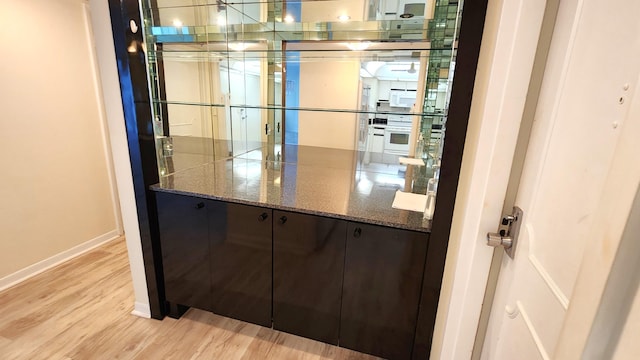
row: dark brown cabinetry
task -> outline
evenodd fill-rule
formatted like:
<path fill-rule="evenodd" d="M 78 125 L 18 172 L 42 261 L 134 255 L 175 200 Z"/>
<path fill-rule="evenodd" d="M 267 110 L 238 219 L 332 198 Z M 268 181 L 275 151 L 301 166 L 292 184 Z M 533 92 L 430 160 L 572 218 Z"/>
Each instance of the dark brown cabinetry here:
<path fill-rule="evenodd" d="M 208 210 L 219 203 L 193 197 L 182 196 L 165 193 L 156 193 L 161 247 L 164 273 L 165 291 L 166 300 L 174 307 L 169 315 L 175 317 L 180 316 L 175 311 L 176 305 L 186 305 L 212 311 L 211 294 L 210 248 L 208 237 L 207 218 Z"/>
<path fill-rule="evenodd" d="M 371 225 L 350 223 L 347 229 L 346 257 L 345 262 L 340 335 L 340 346 L 391 359 L 410 359 L 413 346 L 427 245 L 426 234 Z"/>
<path fill-rule="evenodd" d="M 273 324 L 275 329 L 284 331 L 332 344 L 338 344 L 346 230 L 348 222 L 340 220 L 275 210 L 273 224 L 274 253 Z"/>
<path fill-rule="evenodd" d="M 179 310 L 190 306 L 261 325 L 332 344 L 391 359 L 409 359 L 412 353 L 427 249 L 428 234 L 324 217 L 159 192 L 157 195 L 166 297 L 171 307 L 171 316 L 180 316 Z"/>
<path fill-rule="evenodd" d="M 272 248 L 271 210 L 255 207 L 165 193 L 156 193 L 165 286 L 165 294 L 169 307 L 169 316 L 180 317 L 182 308 L 195 307 L 264 326 L 271 327 Z"/>
<path fill-rule="evenodd" d="M 230 203 L 218 202 L 223 207 L 209 212 L 209 229 L 211 264 L 210 268 L 212 287 L 212 311 L 218 314 L 250 322 L 271 328 L 272 264 L 272 225 L 271 216 L 272 210 L 249 206 Z"/>

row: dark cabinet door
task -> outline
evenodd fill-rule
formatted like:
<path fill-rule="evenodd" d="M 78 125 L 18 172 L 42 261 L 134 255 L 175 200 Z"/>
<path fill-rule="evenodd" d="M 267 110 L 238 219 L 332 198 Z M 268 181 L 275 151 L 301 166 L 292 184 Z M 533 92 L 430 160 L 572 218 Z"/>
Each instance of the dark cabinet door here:
<path fill-rule="evenodd" d="M 274 265 L 273 272 L 273 324 L 275 329 L 332 344 L 338 344 L 342 283 L 344 263 L 345 241 L 347 222 L 340 220 L 283 211 L 274 211 L 273 228 L 274 251 L 273 256 Z"/>
<path fill-rule="evenodd" d="M 347 230 L 347 238 L 340 335 L 340 346 L 390 359 L 409 359 L 412 352 L 428 238 L 426 234 L 377 226 L 354 223 L 350 223 Z"/>
<path fill-rule="evenodd" d="M 223 205 L 209 212 L 209 231 L 211 242 L 211 267 L 213 306 L 213 312 L 225 316 L 231 317 L 271 328 L 272 262 L 272 210 L 230 203 L 216 202 Z"/>
<path fill-rule="evenodd" d="M 164 276 L 166 300 L 173 305 L 191 306 L 211 311 L 211 288 L 209 246 L 207 219 L 207 210 L 214 203 L 203 199 L 187 196 L 158 192 L 156 194 Z"/>

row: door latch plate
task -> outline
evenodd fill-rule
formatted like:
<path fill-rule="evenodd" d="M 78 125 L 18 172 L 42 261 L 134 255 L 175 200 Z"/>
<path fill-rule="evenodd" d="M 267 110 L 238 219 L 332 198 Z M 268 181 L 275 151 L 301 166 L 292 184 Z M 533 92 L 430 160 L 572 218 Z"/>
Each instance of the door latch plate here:
<path fill-rule="evenodd" d="M 514 206 L 512 214 L 504 216 L 501 223 L 502 227 L 498 233 L 487 233 L 487 245 L 495 247 L 502 246 L 509 257 L 514 258 L 516 248 L 523 218 L 523 212 L 521 208 Z"/>

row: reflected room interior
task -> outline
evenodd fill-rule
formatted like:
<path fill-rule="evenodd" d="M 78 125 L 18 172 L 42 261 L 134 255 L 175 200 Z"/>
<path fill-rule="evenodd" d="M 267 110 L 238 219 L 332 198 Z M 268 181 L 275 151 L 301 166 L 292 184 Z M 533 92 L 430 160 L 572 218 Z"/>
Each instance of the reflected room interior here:
<path fill-rule="evenodd" d="M 373 186 L 389 186 L 407 192 L 435 195 L 455 65 L 458 28 L 461 12 L 458 2 L 415 0 L 267 1 L 241 1 L 230 3 L 208 1 L 156 0 L 147 2 L 144 10 L 149 64 L 160 174 L 164 177 L 219 160 L 238 164 L 224 167 L 222 171 L 241 171 L 246 181 L 252 177 L 286 191 L 287 179 L 297 178 L 296 192 L 304 184 L 314 184 L 312 171 L 305 182 L 301 166 L 309 164 L 335 174 L 336 180 L 326 190 L 365 193 Z M 286 176 L 287 163 L 294 170 L 296 176 Z M 227 178 L 238 180 L 237 174 Z"/>

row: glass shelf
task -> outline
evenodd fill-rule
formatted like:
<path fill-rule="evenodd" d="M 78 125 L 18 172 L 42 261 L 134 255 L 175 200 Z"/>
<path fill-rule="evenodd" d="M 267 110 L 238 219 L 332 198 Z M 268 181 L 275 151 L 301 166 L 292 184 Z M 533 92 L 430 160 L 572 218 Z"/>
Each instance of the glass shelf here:
<path fill-rule="evenodd" d="M 323 112 L 328 113 L 348 113 L 372 115 L 405 115 L 412 116 L 435 117 L 443 117 L 444 113 L 439 113 L 413 112 L 409 110 L 372 111 L 353 109 L 341 109 L 319 108 L 293 107 L 286 107 L 279 105 L 269 105 L 261 106 L 257 105 L 231 104 L 229 108 L 239 108 L 263 110 L 298 111 Z M 176 105 L 191 106 L 210 107 L 223 108 L 227 105 L 221 104 L 196 102 L 168 101 L 154 99 L 152 103 L 157 104 Z"/>
<path fill-rule="evenodd" d="M 369 21 L 351 22 L 347 25 L 337 22 L 279 23 L 253 23 L 229 24 L 224 26 L 188 24 L 177 26 L 170 24 L 154 25 L 149 30 L 155 43 L 202 43 L 226 41 L 316 41 L 320 40 L 329 41 L 390 41 L 407 42 L 419 40 L 425 40 L 430 41 L 444 36 L 437 47 L 450 49 L 455 46 L 454 38 L 455 32 L 442 30 L 434 26 L 432 21 L 382 20 L 384 21 Z"/>
<path fill-rule="evenodd" d="M 152 100 L 159 144 L 170 144 L 174 139 L 180 155 L 172 159 L 161 150 L 160 169 L 165 173 L 175 167 L 181 157 L 186 167 L 214 158 L 243 155 L 256 144 L 272 149 L 287 145 L 315 146 L 358 151 L 380 161 L 397 161 L 397 156 L 386 150 L 389 134 L 372 132 L 374 124 L 379 130 L 391 118 L 411 119 L 404 129 L 410 133 L 406 155 L 424 158 L 426 176 L 435 178 L 445 136 L 449 100 L 455 71 L 459 22 L 462 15 L 461 2 L 445 0 L 423 1 L 424 6 L 405 6 L 397 0 L 382 0 L 246 1 L 229 2 L 204 0 L 146 0 L 143 6 Z M 193 155 L 190 151 L 196 148 L 207 156 Z"/>

